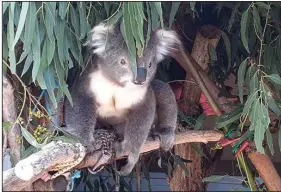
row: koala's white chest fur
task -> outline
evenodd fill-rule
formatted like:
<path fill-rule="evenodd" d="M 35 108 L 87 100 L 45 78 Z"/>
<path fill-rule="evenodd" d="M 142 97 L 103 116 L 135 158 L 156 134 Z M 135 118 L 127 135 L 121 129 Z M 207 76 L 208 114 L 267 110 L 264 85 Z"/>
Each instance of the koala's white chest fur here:
<path fill-rule="evenodd" d="M 97 112 L 100 118 L 108 120 L 108 124 L 115 124 L 114 120 L 115 121 L 123 121 L 126 116 L 132 106 L 142 101 L 145 96 L 147 89 L 146 87 L 140 87 L 132 83 L 127 85 L 124 87 L 119 86 L 113 83 L 109 80 L 103 76 L 103 74 L 99 71 L 95 71 L 97 72 L 92 73 L 90 77 L 91 78 L 90 87 L 91 92 L 95 95 L 95 98 L 98 105 Z"/>

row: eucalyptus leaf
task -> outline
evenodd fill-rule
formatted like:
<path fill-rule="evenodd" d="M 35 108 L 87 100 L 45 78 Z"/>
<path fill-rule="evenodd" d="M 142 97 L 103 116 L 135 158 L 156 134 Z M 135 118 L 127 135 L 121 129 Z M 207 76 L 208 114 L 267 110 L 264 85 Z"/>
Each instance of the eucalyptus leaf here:
<path fill-rule="evenodd" d="M 12 48 L 13 50 L 15 46 L 19 39 L 23 29 L 25 22 L 28 10 L 29 4 L 29 2 L 22 2 L 22 7 L 19 19 L 19 24 L 18 24 L 16 33 L 13 43 Z"/>
<path fill-rule="evenodd" d="M 279 75 L 280 74 L 272 74 L 268 76 L 267 76 L 270 80 L 280 85 L 281 85 L 281 79 Z"/>
<path fill-rule="evenodd" d="M 169 20 L 169 27 L 170 29 L 174 21 L 174 18 L 178 10 L 179 6 L 181 2 L 175 1 L 173 3 L 172 1 L 171 13 L 170 11 Z"/>
<path fill-rule="evenodd" d="M 189 169 L 188 168 L 184 163 L 181 158 L 178 157 L 180 156 L 175 155 L 174 157 L 173 155 L 175 163 L 179 165 L 184 171 L 186 176 L 189 176 Z"/>
<path fill-rule="evenodd" d="M 238 83 L 237 81 L 238 86 L 238 90 L 239 94 L 240 102 L 243 103 L 243 86 L 244 80 L 246 69 L 248 63 L 248 59 L 246 58 L 240 65 L 238 71 Z"/>
<path fill-rule="evenodd" d="M 164 27 L 163 16 L 161 4 L 161 2 L 154 2 L 155 7 L 160 18 L 161 27 L 163 28 Z"/>
<path fill-rule="evenodd" d="M 34 64 L 33 62 L 32 74 L 32 78 L 34 82 L 36 79 L 36 77 L 40 67 L 41 56 L 40 49 L 40 38 L 38 26 L 38 22 L 39 21 L 35 20 L 35 28 L 34 35 L 32 43 L 32 48 L 33 58 Z"/>
<path fill-rule="evenodd" d="M 245 11 L 242 15 L 241 22 L 240 26 L 241 24 L 241 37 L 243 45 L 247 51 L 249 53 L 250 53 L 249 48 L 248 41 L 249 37 L 248 26 L 249 24 L 248 13 L 249 15 L 248 11 L 249 10 Z"/>
<path fill-rule="evenodd" d="M 270 6 L 267 4 L 263 2 L 255 2 L 257 5 L 266 9 L 270 9 Z"/>
<path fill-rule="evenodd" d="M 236 107 L 232 112 L 224 114 L 218 117 L 217 116 L 216 123 L 216 127 L 219 128 L 217 129 L 222 128 L 239 119 L 242 113 L 243 109 L 243 107 L 239 106 L 240 107 Z"/>
<path fill-rule="evenodd" d="M 31 65 L 33 60 L 33 56 L 32 49 L 31 51 L 28 55 L 25 61 L 24 67 L 22 71 L 21 77 L 27 72 Z"/>
<path fill-rule="evenodd" d="M 148 22 L 148 26 L 146 38 L 146 46 L 147 46 L 150 39 L 152 25 L 151 20 L 151 14 L 150 9 L 149 2 L 146 2 L 147 13 L 148 17 L 147 22 Z"/>
<path fill-rule="evenodd" d="M 28 143 L 37 148 L 41 148 L 45 146 L 47 143 L 48 139 L 49 138 L 45 139 L 44 143 L 40 144 L 36 141 L 36 140 L 28 130 L 22 127 L 21 126 L 21 131 L 22 135 L 26 140 Z"/>
<path fill-rule="evenodd" d="M 190 7 L 193 12 L 195 10 L 195 6 L 196 2 L 194 2 L 190 1 Z"/>
<path fill-rule="evenodd" d="M 252 105 L 253 102 L 256 101 L 257 96 L 258 92 L 256 91 L 257 92 L 252 92 L 248 97 L 244 107 L 243 109 L 242 116 L 245 118 Z"/>
<path fill-rule="evenodd" d="M 76 11 L 73 7 L 74 6 L 70 6 L 70 12 L 71 24 L 75 31 L 75 34 L 78 36 L 80 36 L 80 26 L 78 18 L 79 18 L 79 17 Z"/>
<path fill-rule="evenodd" d="M 208 46 L 209 50 L 209 54 L 212 61 L 216 61 L 217 60 L 217 56 L 215 47 L 213 45 L 209 44 Z"/>
<path fill-rule="evenodd" d="M 65 52 L 65 21 L 61 20 L 61 18 L 57 16 L 56 18 L 57 24 L 57 25 L 54 29 L 55 34 L 57 42 L 57 47 L 58 57 L 60 61 L 61 66 L 64 67 L 64 62 L 66 61 Z"/>
<path fill-rule="evenodd" d="M 196 123 L 194 127 L 194 130 L 199 130 L 202 126 L 204 122 L 206 116 L 203 114 L 202 114 L 197 118 Z"/>
<path fill-rule="evenodd" d="M 230 41 L 226 33 L 222 31 L 221 32 L 222 36 L 226 50 L 227 55 L 228 59 L 228 70 L 230 69 L 231 65 L 231 46 Z"/>
<path fill-rule="evenodd" d="M 269 130 L 270 129 L 266 129 L 267 143 L 267 144 L 272 155 L 274 155 L 275 152 L 274 151 L 273 140 L 272 135 Z"/>
<path fill-rule="evenodd" d="M 65 17 L 66 16 L 67 8 L 67 4 L 71 2 L 65 2 L 61 1 L 60 3 L 59 1 L 59 15 L 63 21 Z"/>
<path fill-rule="evenodd" d="M 258 10 L 254 4 L 252 7 L 253 9 L 252 14 L 253 12 L 254 26 L 255 28 L 258 33 L 258 36 L 261 37 L 262 35 L 262 29 L 261 25 L 260 16 Z"/>
<path fill-rule="evenodd" d="M 56 2 L 46 2 L 45 11 L 45 15 L 44 19 L 46 28 L 47 34 L 49 38 L 50 42 L 54 43 L 54 29 L 57 24 L 56 21 L 56 16 L 55 12 L 56 6 Z M 59 5 L 59 8 L 60 10 L 62 5 L 61 6 L 62 1 Z"/>
<path fill-rule="evenodd" d="M 85 2 L 81 2 L 77 3 L 79 4 L 78 8 L 79 12 L 80 26 L 80 39 L 83 39 L 87 33 L 90 29 L 88 27 L 90 26 L 87 24 L 86 13 L 86 9 L 84 3 Z"/>
<path fill-rule="evenodd" d="M 9 8 L 9 17 L 7 31 L 7 40 L 9 51 L 9 56 L 10 68 L 12 73 L 16 73 L 16 60 L 15 53 L 13 47 L 14 33 L 14 14 L 15 2 L 11 2 Z"/>
<path fill-rule="evenodd" d="M 9 6 L 10 2 L 2 2 L 2 12 L 3 10 L 2 14 L 3 16 L 5 12 Z"/>
<path fill-rule="evenodd" d="M 259 89 L 259 81 L 257 73 L 255 73 L 251 79 L 250 82 L 250 87 L 249 85 L 250 91 L 251 92 L 253 92 Z"/>
<path fill-rule="evenodd" d="M 47 87 L 48 94 L 55 108 L 57 108 L 57 103 L 56 98 L 54 92 L 54 88 L 56 88 L 56 86 L 54 74 L 53 70 L 49 67 L 46 71 L 43 72 L 43 76 Z"/>

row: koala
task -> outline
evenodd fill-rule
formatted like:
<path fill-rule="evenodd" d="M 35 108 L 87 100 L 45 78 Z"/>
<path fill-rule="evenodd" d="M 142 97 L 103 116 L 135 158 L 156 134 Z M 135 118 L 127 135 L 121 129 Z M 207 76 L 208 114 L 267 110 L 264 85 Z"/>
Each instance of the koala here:
<path fill-rule="evenodd" d="M 175 32 L 167 30 L 161 29 L 152 32 L 148 43 L 143 52 L 143 56 L 136 59 L 137 67 L 137 71 L 136 76 L 131 67 L 129 51 L 124 40 L 119 26 L 115 25 L 108 25 L 101 23 L 92 29 L 90 39 L 85 43 L 90 49 L 92 57 L 81 76 L 71 89 L 73 104 L 73 108 L 68 101 L 65 101 L 65 130 L 80 139 L 87 147 L 91 151 L 95 150 L 93 132 L 100 125 L 106 125 L 114 128 L 122 140 L 115 145 L 117 155 L 128 155 L 127 163 L 118 171 L 122 175 L 126 175 L 131 172 L 139 158 L 141 148 L 145 142 L 150 132 L 155 136 L 160 137 L 161 147 L 164 150 L 168 150 L 173 146 L 174 140 L 174 132 L 176 127 L 177 117 L 177 107 L 175 97 L 169 85 L 159 80 L 154 80 L 155 75 L 158 63 L 171 54 L 171 51 L 179 48 L 180 41 Z M 151 125 L 156 125 L 153 129 Z"/>

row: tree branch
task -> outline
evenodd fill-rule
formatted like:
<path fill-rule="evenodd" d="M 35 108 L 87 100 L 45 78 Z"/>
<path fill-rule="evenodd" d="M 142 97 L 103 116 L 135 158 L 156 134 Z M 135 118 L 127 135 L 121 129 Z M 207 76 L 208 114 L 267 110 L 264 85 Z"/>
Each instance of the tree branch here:
<path fill-rule="evenodd" d="M 41 151 L 35 153 L 23 160 L 19 161 L 15 168 L 10 169 L 4 172 L 3 177 L 3 181 L 4 191 L 13 191 L 20 190 L 28 186 L 34 182 L 42 182 L 37 180 L 41 178 L 44 172 L 49 170 L 56 164 L 63 162 L 72 162 L 79 153 L 79 148 L 74 145 L 58 142 L 52 142 L 43 147 Z M 184 132 L 175 134 L 175 144 L 179 144 L 189 142 L 202 142 L 206 143 L 208 142 L 217 141 L 223 138 L 223 133 L 216 131 L 188 131 Z M 79 169 L 87 167 L 91 167 L 95 165 L 100 154 L 98 152 L 91 155 L 87 154 L 84 159 L 80 164 L 75 167 L 75 169 Z M 146 153 L 160 148 L 160 140 L 148 140 L 142 148 L 140 153 Z M 120 159 L 125 157 L 116 157 L 116 159 Z"/>

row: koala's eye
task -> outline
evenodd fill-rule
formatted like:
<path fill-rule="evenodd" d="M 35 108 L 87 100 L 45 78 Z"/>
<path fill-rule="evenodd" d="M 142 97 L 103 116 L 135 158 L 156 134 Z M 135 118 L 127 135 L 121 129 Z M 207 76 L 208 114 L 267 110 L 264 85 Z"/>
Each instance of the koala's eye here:
<path fill-rule="evenodd" d="M 120 63 L 123 65 L 127 64 L 125 63 L 127 62 L 123 59 L 121 59 Z"/>
<path fill-rule="evenodd" d="M 152 65 L 151 62 L 150 64 L 149 62 L 149 69 Z"/>

